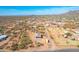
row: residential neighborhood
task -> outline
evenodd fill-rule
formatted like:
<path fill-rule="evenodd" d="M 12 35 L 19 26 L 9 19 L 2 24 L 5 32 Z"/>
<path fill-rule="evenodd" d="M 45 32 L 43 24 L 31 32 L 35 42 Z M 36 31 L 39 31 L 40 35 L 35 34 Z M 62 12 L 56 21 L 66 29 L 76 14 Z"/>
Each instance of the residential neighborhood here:
<path fill-rule="evenodd" d="M 20 16 L 0 16 L 0 50 L 3 51 L 28 51 L 26 52 L 31 51 L 55 51 L 59 49 L 74 48 L 79 48 L 79 10 L 74 10 L 76 11 L 70 11 L 62 14 L 52 15 L 36 15 Z"/>

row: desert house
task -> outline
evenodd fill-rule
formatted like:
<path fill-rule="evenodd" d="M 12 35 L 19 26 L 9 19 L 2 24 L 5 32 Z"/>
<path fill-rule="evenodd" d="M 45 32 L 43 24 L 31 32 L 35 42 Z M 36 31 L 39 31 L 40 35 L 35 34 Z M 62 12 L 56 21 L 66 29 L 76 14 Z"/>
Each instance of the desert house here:
<path fill-rule="evenodd" d="M 6 35 L 1 35 L 0 33 L 0 41 L 6 40 L 8 36 Z"/>

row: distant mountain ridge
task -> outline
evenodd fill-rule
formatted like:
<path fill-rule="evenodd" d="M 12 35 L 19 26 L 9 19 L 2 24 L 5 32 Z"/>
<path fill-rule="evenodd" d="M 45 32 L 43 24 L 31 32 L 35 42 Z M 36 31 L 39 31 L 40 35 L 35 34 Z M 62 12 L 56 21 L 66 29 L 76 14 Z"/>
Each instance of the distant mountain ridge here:
<path fill-rule="evenodd" d="M 79 10 L 72 10 L 74 11 L 69 11 L 65 13 L 62 14 L 66 15 L 70 15 L 79 14 Z"/>
<path fill-rule="evenodd" d="M 25 20 L 25 19 L 30 20 L 36 20 L 34 21 L 39 20 L 54 20 L 58 21 L 69 20 L 79 21 L 79 10 L 72 10 L 74 11 L 70 11 L 62 14 L 56 15 L 38 15 L 26 16 L 0 16 L 0 23 L 3 22 L 12 21 Z"/>

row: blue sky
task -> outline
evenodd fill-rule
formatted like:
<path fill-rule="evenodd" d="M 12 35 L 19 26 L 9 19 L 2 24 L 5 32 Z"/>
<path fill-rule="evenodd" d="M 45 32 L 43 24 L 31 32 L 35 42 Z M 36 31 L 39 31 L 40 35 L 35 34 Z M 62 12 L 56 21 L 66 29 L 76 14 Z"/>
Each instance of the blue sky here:
<path fill-rule="evenodd" d="M 14 15 L 12 16 L 17 15 L 45 15 L 58 14 L 64 13 L 72 10 L 79 10 L 79 6 L 0 6 L 0 16 L 10 16 Z"/>

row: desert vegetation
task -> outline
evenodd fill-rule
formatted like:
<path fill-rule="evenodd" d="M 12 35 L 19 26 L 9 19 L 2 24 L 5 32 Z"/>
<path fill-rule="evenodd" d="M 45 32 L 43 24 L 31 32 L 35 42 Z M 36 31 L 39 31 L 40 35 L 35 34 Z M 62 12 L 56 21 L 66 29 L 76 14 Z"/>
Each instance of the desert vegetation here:
<path fill-rule="evenodd" d="M 48 50 L 52 49 L 54 50 L 64 48 L 79 48 L 79 11 L 71 11 L 63 14 L 57 15 L 40 15 L 24 16 L 0 16 L 0 35 L 6 35 L 9 37 L 5 38 L 7 39 L 0 42 L 0 47 L 2 47 L 1 50 L 3 50 L 8 51 L 6 50 L 15 51 L 23 51 L 21 50 L 30 51 L 32 50 L 33 51 L 37 50 L 37 51 L 41 50 L 41 51 L 45 49 L 45 50 L 48 49 Z M 50 49 L 49 47 L 50 45 Z"/>

